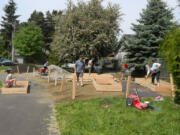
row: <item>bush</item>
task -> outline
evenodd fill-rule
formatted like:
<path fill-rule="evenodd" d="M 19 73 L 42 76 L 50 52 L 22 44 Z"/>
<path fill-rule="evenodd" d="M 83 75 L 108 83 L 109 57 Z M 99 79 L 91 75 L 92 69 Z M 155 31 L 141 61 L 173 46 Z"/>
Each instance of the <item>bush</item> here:
<path fill-rule="evenodd" d="M 170 32 L 168 33 L 164 39 L 164 40 L 160 46 L 159 52 L 160 50 L 160 55 L 165 58 L 166 62 L 167 60 L 168 70 L 172 73 L 174 81 L 174 82 L 178 90 L 175 93 L 175 103 L 180 104 L 180 28 L 175 28 Z"/>

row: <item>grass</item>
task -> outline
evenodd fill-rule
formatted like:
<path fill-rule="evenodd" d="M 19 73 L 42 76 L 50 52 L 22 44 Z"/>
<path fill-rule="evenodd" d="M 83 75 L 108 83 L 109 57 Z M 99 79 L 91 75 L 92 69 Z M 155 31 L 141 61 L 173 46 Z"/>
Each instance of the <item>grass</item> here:
<path fill-rule="evenodd" d="M 0 89 L 2 86 L 2 82 L 0 80 Z"/>
<path fill-rule="evenodd" d="M 0 66 L 0 71 L 1 71 L 5 70 L 9 68 L 8 66 Z"/>
<path fill-rule="evenodd" d="M 156 102 L 152 100 L 154 99 L 148 98 L 143 100 L 148 100 L 152 105 L 161 109 L 160 111 L 148 110 L 145 111 L 139 110 L 133 107 L 126 107 L 125 100 L 124 98 L 112 98 L 111 108 L 103 108 L 103 107 L 108 99 L 102 98 L 97 99 L 93 99 L 84 101 L 78 101 L 66 103 L 58 104 L 56 106 L 56 115 L 60 130 L 61 135 L 180 135 L 180 107 L 173 104 L 171 99 L 167 98 L 161 102 Z"/>

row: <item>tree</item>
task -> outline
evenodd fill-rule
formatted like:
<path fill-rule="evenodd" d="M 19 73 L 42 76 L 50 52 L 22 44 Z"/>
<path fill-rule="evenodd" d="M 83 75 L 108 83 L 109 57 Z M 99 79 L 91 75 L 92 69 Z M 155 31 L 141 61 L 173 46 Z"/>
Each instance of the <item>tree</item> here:
<path fill-rule="evenodd" d="M 36 62 L 42 60 L 43 60 L 43 54 L 42 50 L 43 42 L 43 36 L 40 28 L 35 25 L 31 23 L 28 23 L 27 26 L 22 27 L 16 34 L 15 37 L 15 46 L 19 54 L 23 56 L 30 62 Z"/>
<path fill-rule="evenodd" d="M 17 9 L 16 4 L 13 0 L 9 0 L 8 4 L 6 5 L 4 9 L 5 14 L 6 15 L 2 17 L 1 27 L 2 27 L 0 31 L 0 35 L 1 35 L 5 43 L 5 45 L 3 47 L 4 52 L 2 57 L 6 57 L 10 58 L 11 54 L 11 49 L 12 33 L 14 29 L 13 26 L 17 25 L 20 22 L 16 19 L 20 16 L 19 15 L 15 15 L 16 9 Z"/>
<path fill-rule="evenodd" d="M 0 36 L 0 50 L 1 54 L 0 52 L 0 58 L 3 57 L 7 56 L 6 55 L 6 51 L 4 50 L 5 46 L 5 43 L 2 36 Z"/>
<path fill-rule="evenodd" d="M 164 40 L 160 46 L 160 55 L 165 58 L 165 59 L 167 62 L 168 68 L 171 73 L 172 73 L 174 80 L 175 85 L 176 85 L 178 90 L 176 91 L 175 102 L 179 104 L 180 104 L 180 28 L 175 28 L 175 29 L 167 34 Z"/>
<path fill-rule="evenodd" d="M 54 17 L 58 15 L 60 15 L 63 13 L 60 11 L 53 10 L 52 13 L 49 11 L 46 12 L 46 15 L 45 15 L 41 12 L 39 12 L 35 10 L 34 12 L 33 10 L 33 12 L 28 20 L 28 22 L 34 23 L 36 25 L 41 28 L 43 36 L 44 45 L 43 48 L 44 52 L 49 51 L 50 51 L 50 43 L 52 42 L 52 38 L 55 30 L 55 24 Z"/>
<path fill-rule="evenodd" d="M 173 17 L 172 10 L 168 8 L 166 3 L 161 0 L 149 0 L 146 9 L 143 9 L 142 13 L 140 15 L 141 18 L 137 20 L 140 24 L 133 24 L 133 25 L 132 29 L 135 33 L 134 37 L 129 40 L 125 45 L 125 50 L 127 53 L 127 60 L 130 66 L 132 66 L 136 68 L 136 70 L 142 70 L 144 69 L 144 65 L 151 59 L 152 60 L 158 57 L 158 48 L 164 37 L 167 33 L 174 25 L 173 20 L 172 22 Z"/>
<path fill-rule="evenodd" d="M 80 55 L 87 58 L 94 57 L 101 57 L 106 56 L 111 53 L 112 53 L 116 46 L 118 45 L 117 38 L 120 30 L 119 25 L 119 21 L 121 20 L 121 16 L 118 5 L 113 5 L 109 4 L 109 6 L 105 8 L 102 5 L 102 1 L 98 0 L 92 0 L 87 3 L 81 2 L 83 1 L 78 2 L 77 6 L 72 3 L 72 1 L 69 1 L 67 8 L 65 13 L 57 18 L 56 25 L 56 29 L 53 41 L 51 45 L 51 49 L 53 53 L 57 58 L 61 62 L 72 62 L 76 60 Z"/>
<path fill-rule="evenodd" d="M 29 22 L 33 23 L 41 28 L 41 30 L 44 30 L 44 26 L 45 18 L 43 12 L 39 12 L 35 10 L 36 11 L 33 11 L 32 15 L 31 13 L 29 20 L 28 18 L 28 22 Z"/>
<path fill-rule="evenodd" d="M 44 37 L 45 47 L 46 50 L 50 51 L 50 43 L 52 42 L 54 33 L 55 31 L 55 18 L 57 15 L 61 16 L 62 14 L 62 12 L 60 11 L 53 10 L 52 12 L 48 11 L 46 13 L 45 21 L 45 25 L 44 25 L 45 27 L 43 31 L 44 33 L 43 32 Z"/>

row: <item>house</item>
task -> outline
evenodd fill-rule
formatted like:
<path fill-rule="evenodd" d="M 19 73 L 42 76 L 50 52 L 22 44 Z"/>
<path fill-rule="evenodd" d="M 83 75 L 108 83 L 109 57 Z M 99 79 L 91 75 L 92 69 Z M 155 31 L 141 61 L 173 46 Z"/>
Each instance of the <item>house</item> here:
<path fill-rule="evenodd" d="M 127 40 L 129 40 L 129 39 L 134 37 L 134 35 L 130 34 L 124 34 L 121 39 L 119 43 L 119 48 L 117 52 L 116 53 L 115 58 L 118 62 L 118 65 L 122 65 L 120 64 L 126 61 L 126 56 L 127 52 L 124 51 L 125 44 L 127 44 Z"/>

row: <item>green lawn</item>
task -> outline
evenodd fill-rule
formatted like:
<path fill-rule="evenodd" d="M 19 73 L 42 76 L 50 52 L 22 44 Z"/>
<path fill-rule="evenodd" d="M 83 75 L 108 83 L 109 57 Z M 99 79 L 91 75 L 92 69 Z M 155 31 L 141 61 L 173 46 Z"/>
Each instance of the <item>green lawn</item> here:
<path fill-rule="evenodd" d="M 5 70 L 9 68 L 8 66 L 0 66 L 0 71 Z"/>
<path fill-rule="evenodd" d="M 150 101 L 152 105 L 161 109 L 160 111 L 148 110 L 144 111 L 131 107 L 126 107 L 124 98 L 112 98 L 111 103 L 111 108 L 103 108 L 104 102 L 108 99 L 97 98 L 99 99 L 95 99 L 84 101 L 79 101 L 68 103 L 57 104 L 55 108 L 56 108 L 56 115 L 57 119 L 60 129 L 61 135 L 180 135 L 180 108 L 173 104 L 171 99 L 166 98 L 163 102 L 156 102 L 149 98 L 144 100 Z"/>
<path fill-rule="evenodd" d="M 0 80 L 0 89 L 2 86 L 2 82 Z"/>

